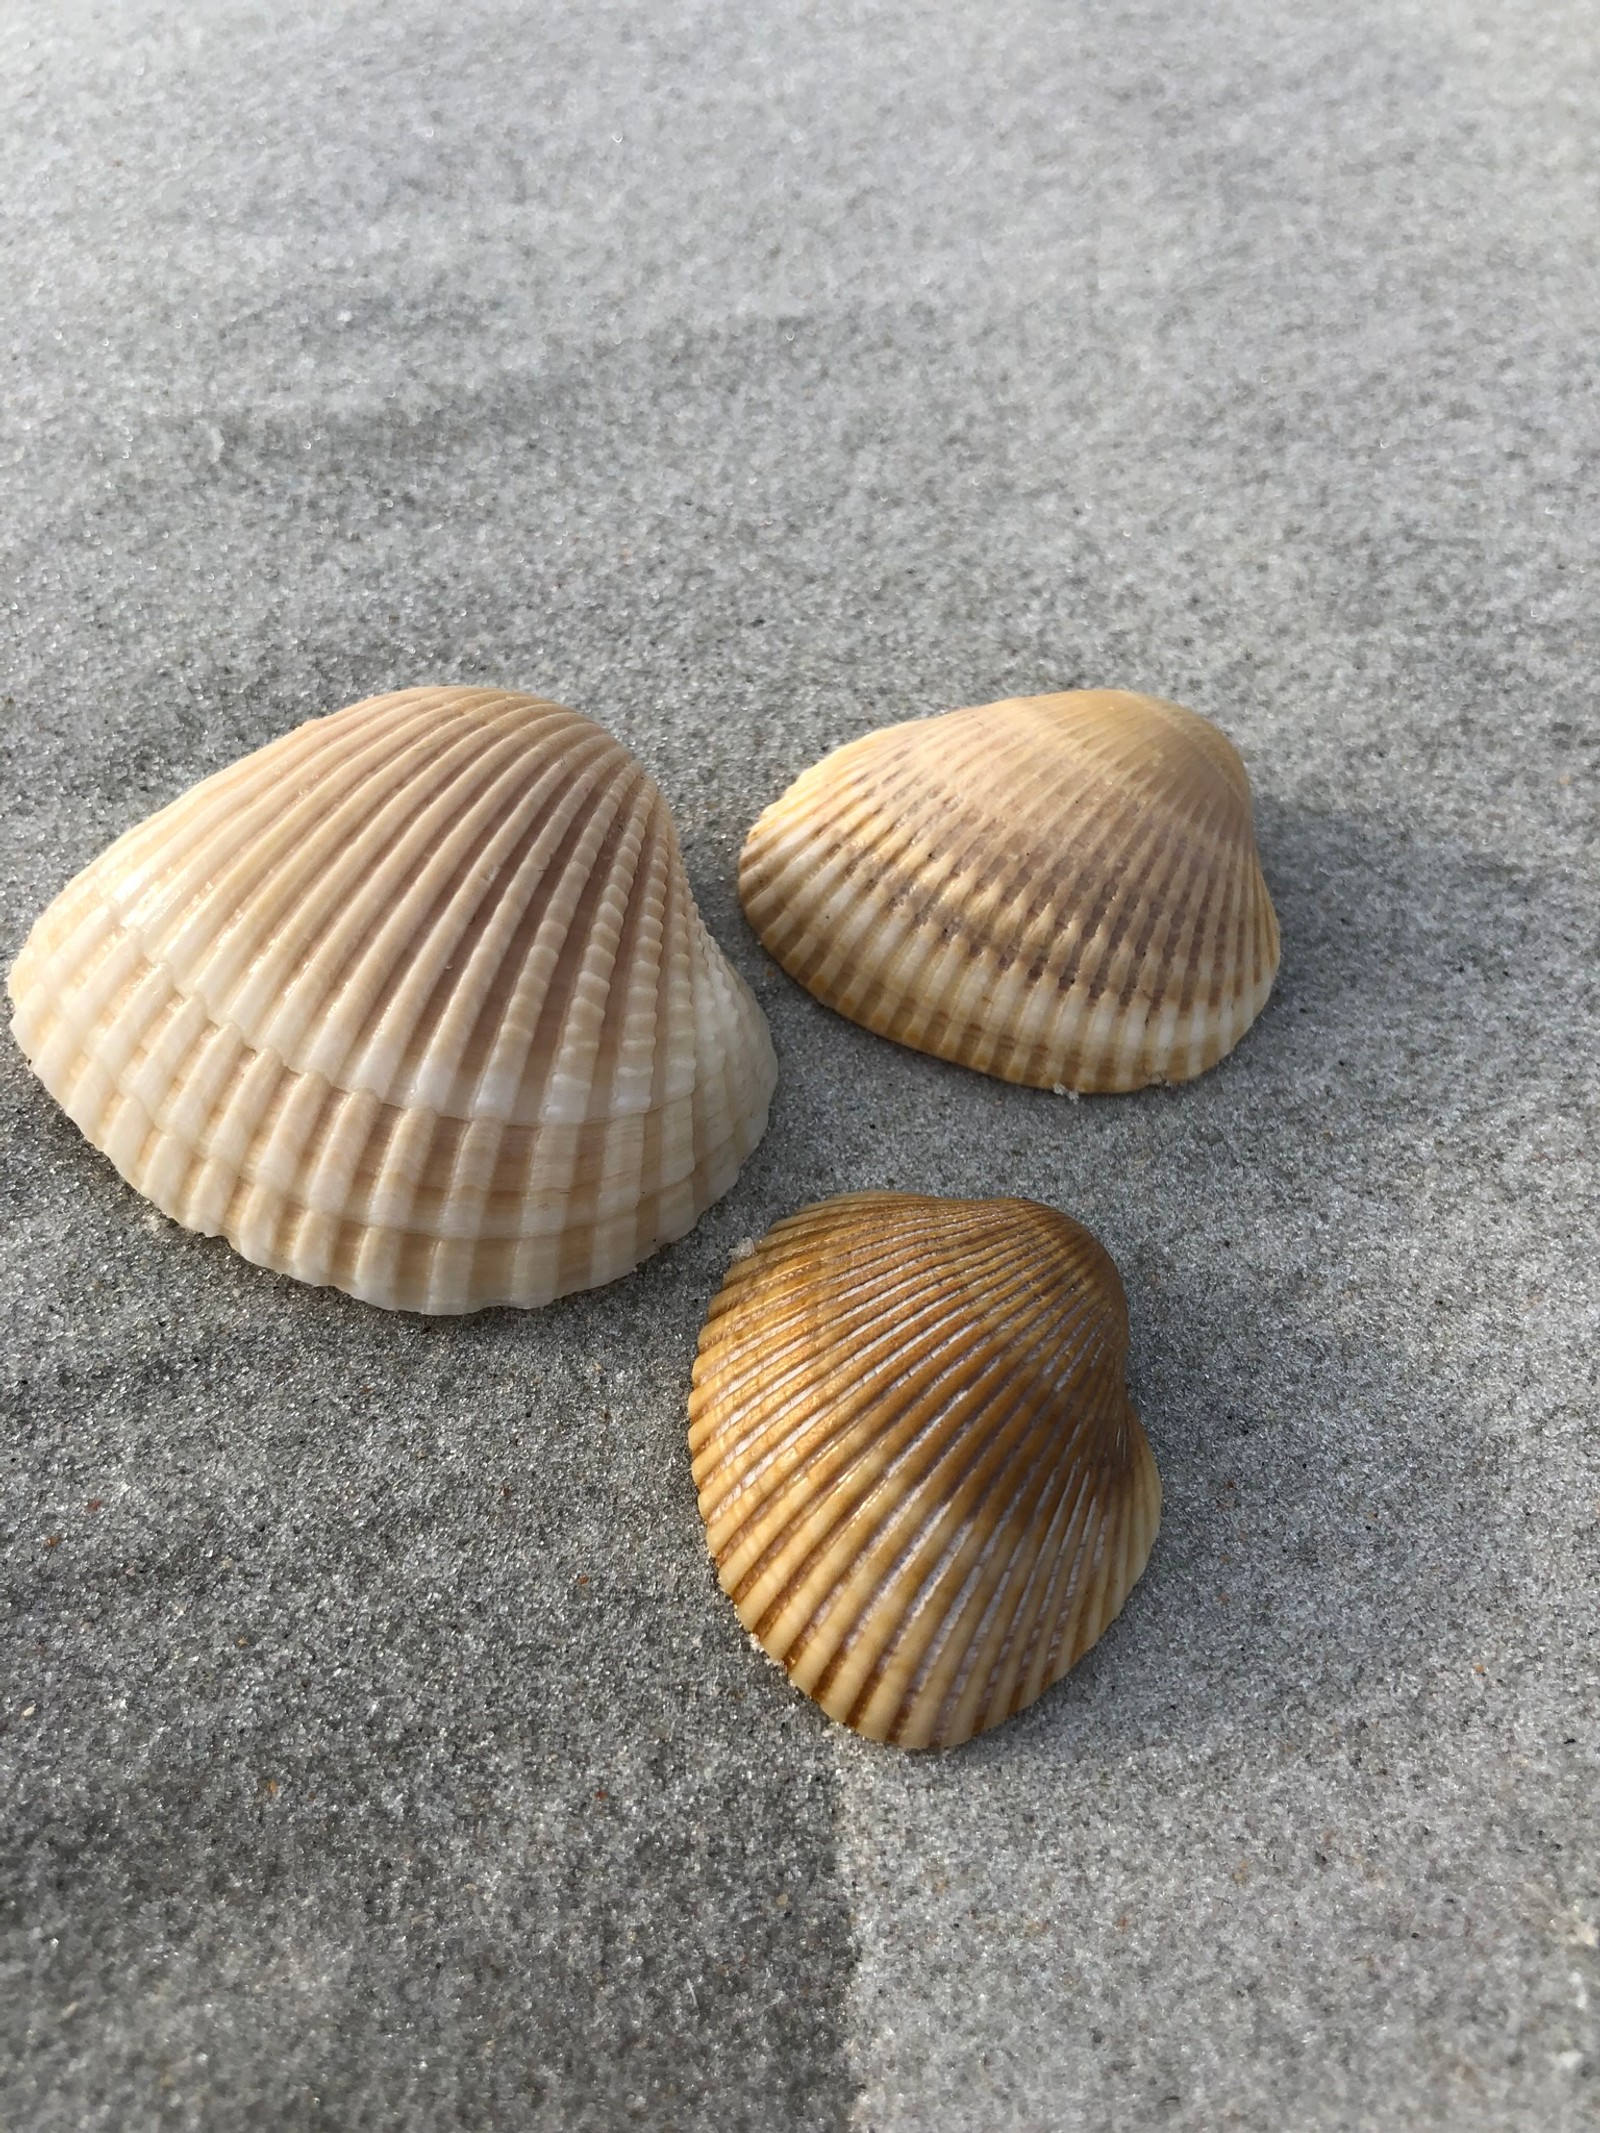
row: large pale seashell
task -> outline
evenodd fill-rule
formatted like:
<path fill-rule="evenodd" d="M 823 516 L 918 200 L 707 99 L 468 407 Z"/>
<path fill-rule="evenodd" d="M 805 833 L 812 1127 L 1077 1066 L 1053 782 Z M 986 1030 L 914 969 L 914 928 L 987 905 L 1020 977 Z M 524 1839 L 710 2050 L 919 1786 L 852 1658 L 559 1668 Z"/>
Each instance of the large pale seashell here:
<path fill-rule="evenodd" d="M 689 1405 L 693 1473 L 717 1575 L 749 1632 L 832 1717 L 873 1738 L 908 1747 L 951 1746 L 1019 1711 L 1067 1671 L 1115 1618 L 1146 1562 L 1159 1521 L 1160 1485 L 1152 1453 L 1125 1389 L 1128 1317 L 1116 1266 L 1087 1229 L 1029 1200 L 966 1201 L 868 1191 L 821 1202 L 776 1225 L 751 1255 L 733 1266 L 702 1330 Z"/>
<path fill-rule="evenodd" d="M 751 829 L 741 859 L 739 891 L 752 926 L 779 964 L 828 1006 L 883 1036 L 1017 1083 L 1111 1092 L 1195 1077 L 1230 1051 L 1265 1003 L 1278 965 L 1279 932 L 1256 852 L 1248 777 L 1233 745 L 1203 717 L 1175 704 L 1118 691 L 1085 691 L 998 702 L 884 728 L 836 751 L 804 773 Z"/>
<path fill-rule="evenodd" d="M 488 689 L 425 688 L 372 699 L 309 723 L 212 777 L 125 835 L 71 883 L 38 920 L 9 978 L 17 1039 L 50 1091 L 123 1176 L 180 1223 L 227 1238 L 250 1261 L 390 1307 L 447 1313 L 499 1302 L 532 1305 L 616 1277 L 689 1226 L 730 1184 L 763 1131 L 776 1066 L 762 1014 L 699 920 L 664 798 L 634 757 L 593 722 L 540 699 Z"/>

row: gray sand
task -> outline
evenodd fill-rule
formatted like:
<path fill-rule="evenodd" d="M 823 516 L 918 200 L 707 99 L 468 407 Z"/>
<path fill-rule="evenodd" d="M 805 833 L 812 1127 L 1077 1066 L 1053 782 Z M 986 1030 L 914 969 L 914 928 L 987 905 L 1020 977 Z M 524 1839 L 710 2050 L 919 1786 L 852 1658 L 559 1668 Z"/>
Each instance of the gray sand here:
<path fill-rule="evenodd" d="M 1 954 L 109 836 L 207 771 L 319 710 L 415 680 L 494 680 L 555 695 L 607 721 L 661 777 L 706 915 L 769 1011 L 785 1074 L 768 1139 L 727 1201 L 631 1281 L 540 1313 L 423 1323 L 276 1280 L 150 1212 L 2 1048 L 6 1298 L 0 2124 L 19 2133 L 204 2129 L 865 2128 L 880 2133 L 1579 2129 L 1600 2122 L 1596 1357 L 1596 483 L 1600 478 L 1594 13 L 1580 4 L 1104 5 L 370 4 L 12 0 L 0 12 L 5 840 Z M 1165 1530 L 1127 1613 L 1075 1675 L 1001 1733 L 944 1758 L 901 1758 L 835 1730 L 746 1643 L 706 1562 L 680 1432 L 695 1331 L 734 1245 L 807 1198 L 865 1184 L 1048 1198 L 1094 1225 L 1123 1265 L 1135 1319 L 1134 1388 L 1167 1484 Z M 1090 683 L 1150 689 L 1215 716 L 1246 753 L 1287 948 L 1279 991 L 1233 1059 L 1191 1088 L 1069 1105 L 900 1052 L 831 1017 L 780 977 L 742 925 L 731 882 L 742 827 L 818 752 L 884 721 L 989 697 Z"/>

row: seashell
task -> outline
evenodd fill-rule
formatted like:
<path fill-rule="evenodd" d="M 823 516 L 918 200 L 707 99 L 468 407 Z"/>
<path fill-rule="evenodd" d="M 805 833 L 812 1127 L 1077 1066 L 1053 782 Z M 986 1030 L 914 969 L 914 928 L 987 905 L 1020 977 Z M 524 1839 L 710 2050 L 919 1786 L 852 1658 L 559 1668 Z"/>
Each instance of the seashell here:
<path fill-rule="evenodd" d="M 698 917 L 665 800 L 639 763 L 596 723 L 538 698 L 481 688 L 420 688 L 374 698 L 309 723 L 213 776 L 122 837 L 70 884 L 37 922 L 9 978 L 17 1040 L 51 1093 L 128 1181 L 181 1224 L 227 1238 L 248 1260 L 389 1307 L 455 1313 L 498 1302 L 531 1305 L 617 1277 L 690 1226 L 729 1185 L 762 1134 L 777 1069 L 763 1016 Z"/>
<path fill-rule="evenodd" d="M 1229 1052 L 1266 1002 L 1277 967 L 1280 936 L 1254 843 L 1249 779 L 1234 746 L 1207 720 L 1176 704 L 1118 691 L 1080 691 L 990 704 L 890 726 L 838 749 L 808 770 L 755 823 L 743 849 L 738 886 L 750 924 L 781 966 L 829 1007 L 885 1037 L 1014 1082 L 1092 1093 L 1193 1078 Z"/>
<path fill-rule="evenodd" d="M 1062 1214 L 1024 1199 L 969 1201 L 865 1191 L 820 1202 L 777 1224 L 729 1273 L 702 1330 L 689 1405 L 689 1439 L 700 1509 L 719 1580 L 749 1632 L 831 1716 L 872 1738 L 908 1747 L 949 1747 L 1012 1716 L 1068 1671 L 1117 1615 L 1147 1559 L 1159 1521 L 1161 1489 L 1153 1455 L 1125 1389 L 1128 1313 L 1116 1266 L 1092 1234 Z"/>

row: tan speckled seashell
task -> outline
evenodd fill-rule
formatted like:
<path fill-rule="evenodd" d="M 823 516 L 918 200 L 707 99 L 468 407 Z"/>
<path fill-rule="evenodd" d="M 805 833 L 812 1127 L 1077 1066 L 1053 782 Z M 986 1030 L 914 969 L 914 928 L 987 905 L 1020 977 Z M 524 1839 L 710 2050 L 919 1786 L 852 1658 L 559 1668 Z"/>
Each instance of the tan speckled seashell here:
<path fill-rule="evenodd" d="M 1278 963 L 1279 931 L 1257 856 L 1248 777 L 1234 746 L 1206 719 L 1175 704 L 1118 691 L 1080 691 L 990 704 L 887 727 L 839 749 L 805 772 L 751 829 L 741 859 L 739 891 L 752 927 L 781 966 L 828 1006 L 883 1036 L 1014 1082 L 1097 1093 L 1189 1079 L 1230 1051 L 1266 1002 Z"/>
<path fill-rule="evenodd" d="M 689 1226 L 730 1184 L 763 1131 L 776 1066 L 762 1014 L 699 920 L 664 799 L 637 761 L 597 724 L 541 699 L 489 689 L 423 688 L 371 699 L 307 724 L 216 774 L 119 839 L 63 891 L 36 924 L 9 978 L 17 1040 L 52 1094 L 127 1180 L 181 1224 L 228 1240 L 250 1261 L 390 1307 L 453 1313 L 499 1302 L 530 1305 L 615 1278 Z"/>
<path fill-rule="evenodd" d="M 1084 1227 L 1029 1200 L 966 1201 L 867 1191 L 820 1202 L 779 1223 L 728 1275 L 701 1334 L 688 1412 L 693 1471 L 716 1573 L 749 1632 L 832 1717 L 873 1738 L 908 1747 L 949 1747 L 1017 1713 L 1068 1670 L 1115 1618 L 1146 1562 L 1159 1521 L 1160 1485 L 1152 1453 L 1126 1392 L 1127 1308 L 1114 1262 Z"/>

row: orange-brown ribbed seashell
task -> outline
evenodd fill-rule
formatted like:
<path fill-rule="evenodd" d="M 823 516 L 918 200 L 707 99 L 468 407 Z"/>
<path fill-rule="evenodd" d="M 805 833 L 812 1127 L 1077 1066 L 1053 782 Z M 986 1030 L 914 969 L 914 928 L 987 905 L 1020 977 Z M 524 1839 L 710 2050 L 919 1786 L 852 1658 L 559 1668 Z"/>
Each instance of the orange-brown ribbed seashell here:
<path fill-rule="evenodd" d="M 1015 1714 L 1067 1671 L 1115 1618 L 1146 1562 L 1159 1521 L 1160 1486 L 1153 1456 L 1125 1386 L 1128 1316 L 1117 1268 L 1093 1235 L 1064 1215 L 1024 1199 L 969 1201 L 867 1191 L 820 1202 L 779 1223 L 728 1275 L 701 1334 L 689 1405 L 689 1439 L 699 1503 L 718 1577 L 750 1633 L 831 1716 L 872 1738 L 914 1748 L 951 1746 Z"/>
<path fill-rule="evenodd" d="M 1176 704 L 1118 691 L 1080 691 L 990 704 L 887 727 L 839 749 L 805 772 L 751 829 L 741 857 L 739 892 L 752 927 L 782 967 L 828 1006 L 883 1036 L 1010 1081 L 1089 1093 L 1192 1079 L 1230 1051 L 1265 1003 L 1278 965 L 1279 931 L 1257 856 L 1248 777 L 1234 746 L 1206 719 Z"/>
<path fill-rule="evenodd" d="M 763 1131 L 776 1068 L 762 1014 L 699 920 L 664 798 L 629 751 L 592 721 L 540 699 L 491 689 L 425 688 L 372 699 L 303 726 L 210 778 L 125 835 L 65 888 L 37 922 L 9 978 L 17 1040 L 51 1093 L 128 1181 L 181 1224 L 226 1238 L 251 1261 L 389 1307 L 456 1313 L 496 1302 L 531 1305 L 615 1278 L 689 1226 L 727 1188 Z"/>

